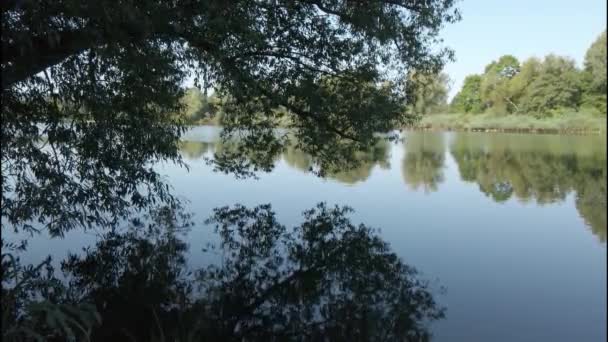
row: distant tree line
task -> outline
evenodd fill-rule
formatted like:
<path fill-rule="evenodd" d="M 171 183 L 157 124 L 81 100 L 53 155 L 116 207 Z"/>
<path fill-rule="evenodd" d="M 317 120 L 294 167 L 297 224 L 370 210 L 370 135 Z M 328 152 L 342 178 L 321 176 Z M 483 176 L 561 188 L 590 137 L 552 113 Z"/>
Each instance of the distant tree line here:
<path fill-rule="evenodd" d="M 450 78 L 446 73 L 442 72 L 438 73 L 433 73 L 416 71 L 412 71 L 408 73 L 406 80 L 408 84 L 408 104 L 406 108 L 407 113 L 411 115 L 424 115 L 444 112 L 448 111 L 448 98 Z"/>
<path fill-rule="evenodd" d="M 186 90 L 181 100 L 184 109 L 178 114 L 189 124 L 221 124 L 223 113 L 222 99 L 214 92 L 210 94 L 203 92 L 198 87 L 191 87 Z"/>
<path fill-rule="evenodd" d="M 185 124 L 190 125 L 217 125 L 222 126 L 231 125 L 235 121 L 239 122 L 243 120 L 237 116 L 230 108 L 234 108 L 234 99 L 232 96 L 225 94 L 220 95 L 218 91 L 204 92 L 197 87 L 190 87 L 184 92 L 184 96 L 180 100 L 183 106 L 181 110 L 174 114 L 182 119 Z M 269 120 L 279 127 L 286 127 L 290 121 L 288 117 L 290 113 L 282 106 L 278 106 L 274 110 L 272 118 L 267 118 L 264 120 Z M 257 112 L 252 116 L 259 120 L 263 120 L 263 113 Z"/>
<path fill-rule="evenodd" d="M 488 113 L 500 115 L 513 114 L 522 114 L 545 118 L 556 116 L 562 114 L 582 111 L 605 115 L 606 111 L 607 74 L 606 33 L 605 30 L 588 49 L 585 56 L 583 69 L 578 68 L 572 58 L 551 54 L 541 59 L 533 57 L 521 62 L 513 55 L 505 55 L 487 65 L 482 74 L 474 74 L 466 77 L 461 89 L 448 104 L 448 94 L 450 87 L 450 80 L 447 74 L 416 71 L 410 72 L 405 76 L 409 88 L 407 113 L 419 116 L 448 112 L 477 114 Z"/>
<path fill-rule="evenodd" d="M 465 78 L 462 88 L 453 99 L 450 105 L 451 111 L 462 113 L 479 113 L 488 112 L 498 114 L 531 114 L 541 117 L 551 117 L 561 113 L 584 110 L 606 115 L 606 65 L 607 61 L 606 48 L 606 31 L 604 31 L 589 48 L 586 52 L 583 69 L 579 69 L 571 58 L 551 54 L 542 59 L 532 57 L 522 63 L 514 56 L 506 55 L 487 65 L 482 75 L 473 74 Z"/>
<path fill-rule="evenodd" d="M 489 113 L 501 115 L 510 114 L 523 114 L 546 118 L 562 114 L 582 111 L 605 115 L 606 111 L 607 74 L 606 33 L 605 30 L 589 48 L 586 52 L 583 69 L 578 68 L 572 58 L 550 54 L 541 59 L 532 57 L 522 62 L 512 55 L 505 55 L 487 65 L 482 74 L 474 74 L 466 77 L 461 89 L 449 103 L 448 98 L 450 79 L 447 73 L 412 69 L 405 75 L 407 98 L 406 111 L 408 115 L 420 116 L 439 113 Z M 229 98 L 220 98 L 215 91 L 209 95 L 194 87 L 187 90 L 182 100 L 185 109 L 180 114 L 188 124 L 208 124 L 223 125 L 227 119 L 226 115 L 230 102 Z M 280 107 L 277 111 L 287 113 L 286 109 Z M 288 122 L 280 122 L 285 127 Z"/>

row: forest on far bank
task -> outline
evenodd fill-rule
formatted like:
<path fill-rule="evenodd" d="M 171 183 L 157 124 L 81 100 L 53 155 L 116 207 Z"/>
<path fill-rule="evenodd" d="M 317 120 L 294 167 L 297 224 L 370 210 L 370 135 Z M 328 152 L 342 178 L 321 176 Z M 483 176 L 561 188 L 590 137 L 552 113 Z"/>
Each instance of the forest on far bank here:
<path fill-rule="evenodd" d="M 461 88 L 451 101 L 447 101 L 450 84 L 450 76 L 443 72 L 432 74 L 412 71 L 405 77 L 410 81 L 411 103 L 404 108 L 410 114 L 422 118 L 422 125 L 433 126 L 462 126 L 475 120 L 479 122 L 508 128 L 516 123 L 517 118 L 529 121 L 522 123 L 531 127 L 540 123 L 561 120 L 560 125 L 567 126 L 577 122 L 582 129 L 595 125 L 606 115 L 607 70 L 606 31 L 604 31 L 586 51 L 583 67 L 579 68 L 572 58 L 551 54 L 542 58 L 532 57 L 522 62 L 512 55 L 505 55 L 486 65 L 482 74 L 474 74 L 466 77 Z M 182 114 L 187 123 L 221 125 L 225 117 L 224 106 L 227 100 L 219 97 L 212 91 L 209 95 L 194 86 L 186 91 L 183 101 L 185 109 Z M 588 121 L 581 126 L 583 119 Z"/>
<path fill-rule="evenodd" d="M 465 79 L 462 87 L 452 100 L 449 107 L 451 112 L 464 113 L 478 113 L 489 112 L 499 114 L 531 114 L 538 117 L 551 117 L 570 112 L 586 111 L 596 114 L 606 114 L 606 93 L 607 89 L 606 66 L 607 61 L 606 48 L 606 31 L 604 31 L 589 48 L 585 54 L 584 67 L 579 69 L 572 58 L 550 54 L 541 59 L 532 57 L 522 62 L 510 55 L 505 55 L 487 65 L 481 75 L 470 75 Z"/>

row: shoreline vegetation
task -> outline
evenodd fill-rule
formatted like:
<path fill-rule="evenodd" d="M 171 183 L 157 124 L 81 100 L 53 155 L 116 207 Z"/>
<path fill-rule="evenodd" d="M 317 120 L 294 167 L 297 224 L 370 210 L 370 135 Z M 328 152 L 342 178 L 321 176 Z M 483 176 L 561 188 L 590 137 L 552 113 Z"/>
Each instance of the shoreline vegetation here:
<path fill-rule="evenodd" d="M 547 134 L 605 134 L 607 130 L 607 120 L 605 116 L 598 116 L 588 113 L 577 113 L 567 114 L 561 117 L 545 119 L 529 115 L 509 115 L 499 116 L 491 114 L 472 115 L 464 113 L 441 113 L 424 116 L 416 125 L 403 127 L 402 129 L 420 131 L 468 131 L 479 132 Z M 194 122 L 189 122 L 186 126 L 222 126 L 218 117 L 200 119 Z"/>
<path fill-rule="evenodd" d="M 488 113 L 464 113 L 442 112 L 419 115 L 420 119 L 412 125 L 400 128 L 411 130 L 500 132 L 541 133 L 558 134 L 605 134 L 607 130 L 607 116 L 594 110 L 586 110 L 582 108 L 578 111 L 572 110 L 555 111 L 553 116 L 542 116 L 531 114 L 520 114 L 510 113 L 506 114 Z M 220 101 L 213 95 L 206 97 L 196 88 L 187 89 L 185 99 L 185 110 L 183 116 L 187 126 L 207 125 L 212 126 L 223 126 L 224 114 L 221 105 L 215 105 Z M 277 126 L 284 127 L 289 126 L 289 115 L 283 115 Z"/>
<path fill-rule="evenodd" d="M 573 112 L 558 117 L 546 118 L 541 118 L 531 115 L 511 114 L 505 115 L 483 114 L 449 113 L 425 115 L 417 124 L 406 128 L 413 130 L 446 131 L 462 131 L 520 133 L 559 134 L 605 134 L 607 131 L 607 123 L 606 116 L 599 116 L 592 113 L 580 112 Z"/>
<path fill-rule="evenodd" d="M 607 98 L 606 65 L 607 61 L 606 44 L 606 31 L 603 31 L 586 51 L 583 68 L 579 68 L 572 58 L 550 54 L 541 59 L 533 57 L 521 62 L 515 56 L 505 55 L 485 66 L 483 73 L 466 76 L 461 88 L 448 105 L 447 97 L 450 79 L 444 74 L 428 75 L 417 78 L 422 80 L 414 92 L 415 100 L 409 112 L 421 117 L 415 128 L 471 131 L 551 133 L 606 133 Z"/>

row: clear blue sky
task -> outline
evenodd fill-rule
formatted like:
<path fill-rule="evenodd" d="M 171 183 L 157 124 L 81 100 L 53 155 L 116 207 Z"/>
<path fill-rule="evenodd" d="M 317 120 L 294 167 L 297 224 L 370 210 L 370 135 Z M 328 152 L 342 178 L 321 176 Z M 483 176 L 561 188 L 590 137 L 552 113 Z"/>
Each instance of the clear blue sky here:
<path fill-rule="evenodd" d="M 531 56 L 542 57 L 550 53 L 573 57 L 581 67 L 586 49 L 606 27 L 606 0 L 502 0 L 464 0 L 457 4 L 462 14 L 462 20 L 455 24 L 446 26 L 442 33 L 446 45 L 455 51 L 456 61 L 447 65 L 445 69 L 452 81 L 452 88 L 450 92 L 450 98 L 459 90 L 465 77 L 470 74 L 483 72 L 485 65 L 505 54 L 512 54 L 521 61 Z"/>

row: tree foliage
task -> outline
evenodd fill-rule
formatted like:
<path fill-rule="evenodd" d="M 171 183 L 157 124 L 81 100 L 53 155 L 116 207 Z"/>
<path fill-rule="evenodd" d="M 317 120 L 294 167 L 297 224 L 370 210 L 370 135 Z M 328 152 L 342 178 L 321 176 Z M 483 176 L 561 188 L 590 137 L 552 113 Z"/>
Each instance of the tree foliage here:
<path fill-rule="evenodd" d="M 531 83 L 537 79 L 541 72 L 542 61 L 533 57 L 524 61 L 521 66 L 520 70 L 508 83 L 508 89 L 506 89 L 506 93 L 514 104 L 519 104 L 522 102 L 522 98 L 527 95 L 527 92 Z M 520 111 L 523 109 L 518 107 L 514 111 Z"/>
<path fill-rule="evenodd" d="M 408 80 L 410 83 L 411 100 L 407 108 L 409 114 L 418 115 L 423 115 L 443 112 L 447 110 L 447 100 L 449 89 L 449 78 L 447 74 L 443 73 L 430 73 L 418 72 L 414 70 L 408 73 Z"/>
<path fill-rule="evenodd" d="M 509 81 L 520 72 L 520 62 L 513 56 L 509 55 L 505 55 L 500 57 L 497 61 L 494 61 L 485 67 L 485 71 L 482 77 L 480 87 L 480 92 L 484 108 L 492 108 L 501 111 L 508 111 L 509 107 L 513 106 L 509 94 L 507 94 Z"/>
<path fill-rule="evenodd" d="M 487 65 L 482 75 L 472 75 L 467 77 L 460 92 L 455 96 L 451 104 L 451 110 L 455 112 L 470 113 L 492 112 L 498 114 L 532 114 L 541 117 L 560 115 L 566 112 L 575 112 L 582 107 L 606 115 L 606 33 L 604 32 L 591 46 L 585 55 L 584 70 L 580 70 L 570 58 L 553 55 L 546 56 L 542 61 L 533 57 L 520 64 L 516 58 L 508 54 Z"/>
<path fill-rule="evenodd" d="M 606 31 L 604 31 L 588 49 L 585 56 L 583 80 L 584 92 L 582 101 L 583 105 L 595 108 L 601 112 L 606 114 L 607 108 L 607 99 L 606 95 L 608 90 L 607 83 L 607 48 Z"/>
<path fill-rule="evenodd" d="M 576 68 L 573 60 L 566 58 L 553 55 L 548 55 L 544 60 L 539 70 L 538 76 L 528 85 L 526 93 L 521 99 L 520 104 L 524 112 L 538 113 L 542 114 L 554 109 L 563 108 L 571 108 L 575 109 L 579 107 L 582 93 L 580 78 L 580 73 Z"/>
<path fill-rule="evenodd" d="M 56 235 L 76 226 L 109 226 L 154 203 L 175 201 L 151 164 L 162 160 L 180 161 L 177 142 L 183 129 L 183 118 L 171 114 L 184 110 L 182 84 L 189 75 L 203 88 L 213 88 L 225 99 L 224 139 L 246 131 L 234 153 L 220 157 L 218 167 L 228 172 L 268 168 L 272 155 L 286 147 L 286 138 L 274 133 L 279 117 L 289 116 L 289 127 L 301 143 L 299 148 L 318 158 L 321 169 L 347 168 L 355 150 L 364 150 L 378 141 L 373 132 L 385 132 L 410 120 L 404 113 L 405 86 L 398 76 L 410 69 L 434 71 L 453 55 L 447 48 L 436 49 L 440 28 L 459 19 L 453 0 L 409 1 L 259 1 L 241 2 L 187 0 L 134 2 L 130 1 L 86 1 L 63 0 L 50 2 L 6 1 L 2 3 L 2 219 L 16 229 L 31 228 L 37 220 Z M 241 165 L 241 156 L 255 150 L 261 165 Z M 395 73 L 383 72 L 390 67 Z"/>
<path fill-rule="evenodd" d="M 584 62 L 585 70 L 589 72 L 593 76 L 591 82 L 591 90 L 598 93 L 607 93 L 607 44 L 606 31 L 604 31 L 593 43 L 586 52 Z"/>
<path fill-rule="evenodd" d="M 218 97 L 215 93 L 210 94 L 203 93 L 198 87 L 189 87 L 185 92 L 180 101 L 183 105 L 183 109 L 175 115 L 181 118 L 187 125 L 208 124 L 220 125 L 224 122 L 223 118 L 224 114 L 223 109 L 223 104 L 226 100 Z"/>
<path fill-rule="evenodd" d="M 54 274 L 50 256 L 37 265 L 23 265 L 17 255 L 26 247 L 8 243 L 3 239 L 1 244 L 3 252 L 1 257 L 2 275 L 2 340 L 13 342 L 30 341 L 75 340 L 90 341 L 92 330 L 101 323 L 101 318 L 93 304 L 85 301 L 75 302 L 68 299 L 65 287 Z"/>
<path fill-rule="evenodd" d="M 479 113 L 483 111 L 483 105 L 481 95 L 481 85 L 482 77 L 479 75 L 470 75 L 465 78 L 462 89 L 456 94 L 451 103 L 452 109 L 455 111 L 467 113 Z"/>

